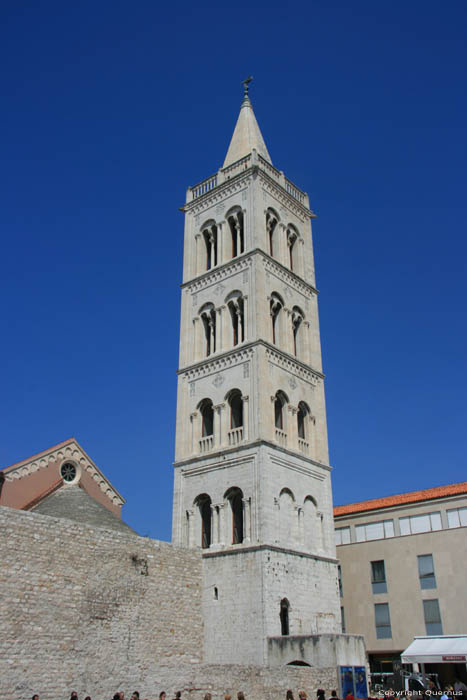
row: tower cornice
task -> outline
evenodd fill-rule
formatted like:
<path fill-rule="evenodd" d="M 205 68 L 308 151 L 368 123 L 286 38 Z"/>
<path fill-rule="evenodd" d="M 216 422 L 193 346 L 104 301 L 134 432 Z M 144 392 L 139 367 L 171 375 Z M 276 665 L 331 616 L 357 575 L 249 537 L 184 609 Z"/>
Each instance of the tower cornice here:
<path fill-rule="evenodd" d="M 184 206 L 179 209 L 186 213 L 200 211 L 225 197 L 226 190 L 233 184 L 237 184 L 241 181 L 259 173 L 284 199 L 290 208 L 299 210 L 302 215 L 309 218 L 316 218 L 315 214 L 309 207 L 308 195 L 297 187 L 293 182 L 286 178 L 283 172 L 278 170 L 254 150 L 250 154 L 233 163 L 197 184 L 187 189 L 187 200 Z"/>
<path fill-rule="evenodd" d="M 317 384 L 325 378 L 324 374 L 296 358 L 295 356 L 280 349 L 271 343 L 262 339 L 258 339 L 253 341 L 247 342 L 226 351 L 206 358 L 200 361 L 177 370 L 177 375 L 188 374 L 195 374 L 199 376 L 204 376 L 215 373 L 222 370 L 226 367 L 236 363 L 240 363 L 246 361 L 253 351 L 255 347 L 264 347 L 269 354 L 274 356 L 288 365 L 295 365 L 297 369 L 302 372 L 310 373 L 314 379 L 313 384 Z"/>
<path fill-rule="evenodd" d="M 319 294 L 319 290 L 304 279 L 304 278 L 292 271 L 260 248 L 254 248 L 220 265 L 190 279 L 180 285 L 181 289 L 190 289 L 191 286 L 196 287 L 194 291 L 198 291 L 208 286 L 210 281 L 214 284 L 223 279 L 231 269 L 234 269 L 239 266 L 244 266 L 252 256 L 257 255 L 261 256 L 269 268 L 280 271 L 286 281 L 294 282 L 298 286 L 303 286 L 309 291 L 310 295 Z"/>

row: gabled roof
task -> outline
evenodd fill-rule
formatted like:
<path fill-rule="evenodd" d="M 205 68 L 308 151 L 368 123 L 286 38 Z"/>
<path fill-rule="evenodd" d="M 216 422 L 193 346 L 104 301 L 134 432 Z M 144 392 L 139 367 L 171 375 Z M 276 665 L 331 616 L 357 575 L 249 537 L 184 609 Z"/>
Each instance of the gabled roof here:
<path fill-rule="evenodd" d="M 74 459 L 94 480 L 98 485 L 103 493 L 117 506 L 122 506 L 126 501 L 87 454 L 74 437 L 72 437 L 32 456 L 11 465 L 2 470 L 7 482 L 25 477 L 48 466 L 49 462 L 66 458 Z"/>
<path fill-rule="evenodd" d="M 259 127 L 248 95 L 246 94 L 243 100 L 238 118 L 230 144 L 223 166 L 224 168 L 232 164 L 251 153 L 254 148 L 265 160 L 272 164 L 271 160 Z"/>
<path fill-rule="evenodd" d="M 390 507 L 432 500 L 467 493 L 467 481 L 453 484 L 401 494 L 339 506 L 334 506 L 334 517 L 368 511 L 372 511 Z"/>

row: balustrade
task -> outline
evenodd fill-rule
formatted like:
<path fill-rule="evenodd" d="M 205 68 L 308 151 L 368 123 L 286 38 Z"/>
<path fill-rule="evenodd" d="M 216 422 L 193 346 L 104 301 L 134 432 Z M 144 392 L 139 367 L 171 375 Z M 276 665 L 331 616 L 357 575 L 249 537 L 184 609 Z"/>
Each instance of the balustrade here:
<path fill-rule="evenodd" d="M 298 445 L 301 452 L 307 455 L 309 454 L 309 443 L 305 440 L 299 437 L 298 440 Z"/>
<path fill-rule="evenodd" d="M 243 426 L 239 426 L 241 427 L 235 428 L 233 429 L 228 432 L 228 436 L 229 446 L 237 445 L 238 444 L 243 441 Z"/>
<path fill-rule="evenodd" d="M 203 437 L 199 440 L 200 452 L 203 453 L 213 450 L 214 438 L 213 434 L 208 436 Z"/>
<path fill-rule="evenodd" d="M 275 431 L 276 437 L 276 441 L 282 446 L 286 447 L 287 445 L 287 433 L 282 430 L 276 427 Z"/>

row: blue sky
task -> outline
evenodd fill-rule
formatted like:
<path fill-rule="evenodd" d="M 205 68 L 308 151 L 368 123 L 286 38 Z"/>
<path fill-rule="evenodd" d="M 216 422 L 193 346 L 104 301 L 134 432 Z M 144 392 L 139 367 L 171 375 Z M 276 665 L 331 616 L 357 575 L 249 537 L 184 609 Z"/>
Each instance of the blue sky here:
<path fill-rule="evenodd" d="M 326 2 L 205 4 L 107 1 L 47 2 L 2 2 L 1 14 L 1 126 L 1 364 L 0 466 L 8 465 L 74 435 L 127 500 L 123 517 L 141 533 L 169 540 L 170 536 L 183 219 L 178 209 L 184 202 L 186 188 L 215 172 L 223 161 L 242 100 L 241 80 L 252 73 L 251 100 L 274 164 L 309 195 L 315 213 L 314 236 L 335 503 L 343 503 L 466 479 L 466 365 L 466 126 L 467 4 L 463 2 Z M 163 337 L 156 330 L 160 315 L 165 319 Z"/>

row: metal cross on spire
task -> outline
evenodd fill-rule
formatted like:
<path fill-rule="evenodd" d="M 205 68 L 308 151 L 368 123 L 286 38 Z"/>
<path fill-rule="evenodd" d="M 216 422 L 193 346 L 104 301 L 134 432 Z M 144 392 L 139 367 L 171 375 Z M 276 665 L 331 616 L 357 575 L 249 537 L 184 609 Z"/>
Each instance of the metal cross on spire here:
<path fill-rule="evenodd" d="M 244 98 L 248 98 L 249 84 L 250 83 L 252 82 L 253 78 L 252 76 L 251 76 L 246 79 L 242 81 L 244 88 Z"/>

